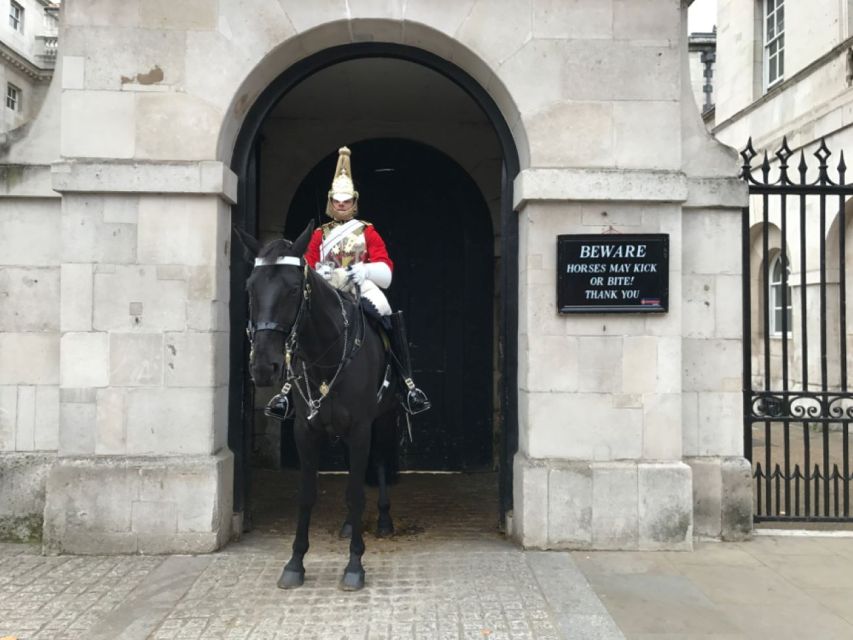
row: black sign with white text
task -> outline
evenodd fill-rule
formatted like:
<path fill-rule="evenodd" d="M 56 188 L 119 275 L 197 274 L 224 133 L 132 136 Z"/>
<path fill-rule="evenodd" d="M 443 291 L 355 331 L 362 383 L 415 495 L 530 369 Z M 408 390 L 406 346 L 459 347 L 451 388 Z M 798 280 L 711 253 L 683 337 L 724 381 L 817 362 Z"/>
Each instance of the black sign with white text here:
<path fill-rule="evenodd" d="M 561 235 L 557 237 L 557 304 L 559 313 L 593 313 L 616 312 L 631 313 L 666 312 L 668 308 L 668 266 L 669 250 L 667 234 L 623 234 L 601 235 L 584 234 L 580 235 Z"/>

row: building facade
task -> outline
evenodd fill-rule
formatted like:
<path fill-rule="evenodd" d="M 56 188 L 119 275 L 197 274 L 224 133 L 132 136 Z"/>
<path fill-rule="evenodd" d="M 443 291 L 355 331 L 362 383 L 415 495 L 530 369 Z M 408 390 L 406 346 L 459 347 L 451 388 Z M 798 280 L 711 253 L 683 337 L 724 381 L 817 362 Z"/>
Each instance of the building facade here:
<path fill-rule="evenodd" d="M 38 113 L 53 72 L 57 48 L 58 22 L 58 5 L 46 0 L 8 0 L 3 4 L 4 19 L 0 27 L 0 78 L 4 99 L 4 107 L 0 121 L 0 136 L 31 121 Z"/>
<path fill-rule="evenodd" d="M 707 134 L 690 91 L 685 6 L 680 0 L 324 1 L 198 0 L 170 3 L 69 0 L 62 5 L 57 73 L 41 112 L 25 137 L 2 150 L 0 278 L 5 294 L 0 319 L 0 516 L 5 531 L 41 532 L 46 552 L 202 552 L 220 548 L 238 526 L 247 479 L 245 434 L 253 428 L 244 364 L 245 267 L 232 247 L 232 224 L 267 238 L 301 227 L 323 160 L 348 142 L 366 207 L 370 193 L 401 193 L 375 210 L 394 208 L 398 241 L 431 268 L 403 271 L 430 300 L 447 301 L 444 319 L 486 282 L 485 303 L 471 306 L 463 347 L 447 340 L 459 331 L 437 331 L 414 357 L 465 352 L 459 368 L 484 366 L 477 398 L 497 444 L 488 450 L 499 472 L 506 530 L 524 546 L 541 548 L 690 549 L 694 535 L 737 539 L 752 528 L 749 466 L 742 456 L 740 252 L 735 242 L 746 191 L 737 177 L 737 157 Z M 668 307 L 664 313 L 559 313 L 557 236 L 655 234 L 668 237 Z M 453 293 L 458 279 L 415 280 L 457 259 L 472 286 Z M 443 366 L 435 365 L 443 406 L 468 408 Z M 422 241 L 432 225 L 458 230 L 461 245 Z M 414 325 L 434 312 L 415 297 L 405 304 Z M 442 420 L 481 421 L 443 408 Z M 358 175 L 359 157 L 372 172 Z M 427 324 L 411 331 L 431 337 Z"/>
<path fill-rule="evenodd" d="M 792 418 L 790 439 L 795 445 L 780 447 L 786 436 L 779 421 L 755 428 L 764 442 L 754 448 L 753 460 L 768 474 L 779 468 L 781 479 L 800 475 L 832 478 L 836 464 L 843 489 L 826 487 L 829 502 L 836 496 L 845 511 L 849 453 L 843 445 L 849 426 L 832 407 L 846 402 L 849 361 L 845 346 L 850 332 L 845 308 L 849 293 L 849 193 L 808 190 L 805 185 L 822 184 L 827 188 L 847 181 L 838 171 L 844 152 L 850 153 L 853 143 L 850 114 L 853 103 L 853 22 L 851 3 L 825 1 L 806 4 L 779 0 L 764 0 L 756 2 L 720 2 L 718 6 L 716 104 L 713 132 L 720 141 L 743 150 L 749 141 L 758 155 L 752 163 L 756 180 L 763 181 L 759 167 L 767 153 L 768 182 L 784 181 L 781 162 L 786 162 L 787 180 L 810 195 L 782 197 L 756 194 L 751 197 L 746 249 L 749 261 L 751 376 L 752 388 L 772 391 L 761 410 Z M 768 480 L 764 510 L 785 513 L 785 506 L 772 507 Z M 814 413 L 799 413 L 800 418 L 815 417 L 815 424 L 796 422 L 797 415 L 807 404 Z M 780 454 L 770 454 L 775 445 Z"/>

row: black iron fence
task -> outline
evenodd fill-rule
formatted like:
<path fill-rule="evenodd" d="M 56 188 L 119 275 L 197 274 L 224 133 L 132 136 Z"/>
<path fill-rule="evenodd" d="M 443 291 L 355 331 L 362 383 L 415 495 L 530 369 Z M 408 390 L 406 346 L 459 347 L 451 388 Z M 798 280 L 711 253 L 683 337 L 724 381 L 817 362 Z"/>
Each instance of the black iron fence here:
<path fill-rule="evenodd" d="M 848 200 L 853 194 L 853 185 L 845 182 L 846 167 L 842 151 L 831 178 L 829 167 L 830 151 L 823 140 L 813 154 L 818 160 L 809 168 L 804 150 L 795 156 L 785 138 L 772 163 L 766 152 L 756 168 L 751 164 L 758 155 L 750 141 L 741 153 L 744 161 L 741 177 L 749 184 L 750 206 L 743 210 L 744 372 L 744 453 L 753 464 L 755 521 L 851 521 L 850 504 L 851 479 L 849 437 L 853 413 L 853 395 L 848 388 L 847 315 L 848 280 L 846 270 Z M 795 168 L 788 166 L 792 156 L 798 162 Z"/>

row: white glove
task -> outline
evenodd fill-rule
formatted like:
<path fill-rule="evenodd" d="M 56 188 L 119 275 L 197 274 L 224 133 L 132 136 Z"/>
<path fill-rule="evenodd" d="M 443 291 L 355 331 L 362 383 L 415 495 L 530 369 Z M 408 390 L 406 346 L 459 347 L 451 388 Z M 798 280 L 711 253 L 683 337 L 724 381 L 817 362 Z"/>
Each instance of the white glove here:
<path fill-rule="evenodd" d="M 348 268 L 347 271 L 348 279 L 352 282 L 360 286 L 363 284 L 367 276 L 367 270 L 364 263 L 356 263 Z"/>
<path fill-rule="evenodd" d="M 315 267 L 316 273 L 325 279 L 330 280 L 333 268 L 330 264 L 322 262 L 318 262 Z"/>

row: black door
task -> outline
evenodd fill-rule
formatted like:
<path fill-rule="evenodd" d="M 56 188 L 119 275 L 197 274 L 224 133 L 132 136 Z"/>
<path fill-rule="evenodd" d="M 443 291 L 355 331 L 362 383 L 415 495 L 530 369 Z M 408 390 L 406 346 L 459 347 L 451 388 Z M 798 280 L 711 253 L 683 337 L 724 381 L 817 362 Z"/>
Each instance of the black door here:
<path fill-rule="evenodd" d="M 475 183 L 453 160 L 429 146 L 398 139 L 376 139 L 351 145 L 353 175 L 359 194 L 359 218 L 374 224 L 386 243 L 394 265 L 393 284 L 387 293 L 392 307 L 405 313 L 416 381 L 429 395 L 434 408 L 413 418 L 414 442 L 405 444 L 402 463 L 404 470 L 468 470 L 492 468 L 493 286 L 494 276 L 493 231 L 488 207 Z M 285 236 L 294 239 L 312 217 L 319 224 L 326 223 L 325 202 L 337 158 L 336 150 L 314 168 L 300 185 L 286 217 Z M 282 458 L 287 465 L 297 463 L 289 425 L 285 425 Z M 342 468 L 342 453 L 333 451 L 325 462 L 325 468 Z"/>

